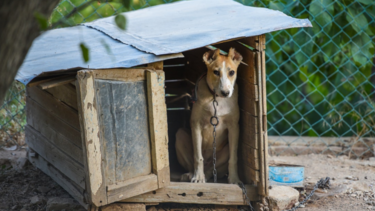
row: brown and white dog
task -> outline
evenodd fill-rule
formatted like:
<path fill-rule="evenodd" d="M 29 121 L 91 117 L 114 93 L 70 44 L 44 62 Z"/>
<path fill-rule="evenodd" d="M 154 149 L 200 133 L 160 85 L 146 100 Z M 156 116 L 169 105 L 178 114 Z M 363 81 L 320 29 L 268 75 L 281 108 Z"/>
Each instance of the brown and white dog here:
<path fill-rule="evenodd" d="M 217 109 L 217 115 L 219 119 L 219 123 L 216 128 L 216 166 L 218 178 L 222 177 L 229 172 L 228 182 L 234 184 L 240 182 L 238 175 L 237 164 L 237 154 L 239 134 L 239 117 L 238 94 L 238 88 L 236 84 L 237 69 L 243 57 L 231 47 L 227 56 L 220 55 L 220 50 L 207 52 L 203 55 L 203 59 L 207 67 L 207 75 L 198 82 L 197 101 L 193 107 L 190 122 L 192 132 L 190 133 L 183 129 L 179 129 L 176 135 L 176 147 L 178 162 L 189 172 L 181 176 L 181 181 L 189 181 L 197 183 L 204 183 L 213 176 L 213 151 L 212 147 L 213 139 L 213 127 L 210 122 L 210 118 L 214 115 L 213 100 L 213 93 L 215 93 L 218 104 Z"/>

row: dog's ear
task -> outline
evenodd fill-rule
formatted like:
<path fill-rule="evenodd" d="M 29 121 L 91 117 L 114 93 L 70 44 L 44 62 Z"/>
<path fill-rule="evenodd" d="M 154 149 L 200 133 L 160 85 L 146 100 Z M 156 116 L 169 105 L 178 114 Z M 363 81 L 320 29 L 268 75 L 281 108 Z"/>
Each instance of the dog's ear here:
<path fill-rule="evenodd" d="M 234 48 L 230 48 L 228 55 L 228 57 L 232 59 L 235 64 L 239 65 L 243 58 Z"/>
<path fill-rule="evenodd" d="M 220 51 L 221 50 L 218 49 L 214 50 L 207 52 L 203 55 L 203 59 L 206 64 L 210 64 L 213 61 L 219 56 L 220 52 Z"/>

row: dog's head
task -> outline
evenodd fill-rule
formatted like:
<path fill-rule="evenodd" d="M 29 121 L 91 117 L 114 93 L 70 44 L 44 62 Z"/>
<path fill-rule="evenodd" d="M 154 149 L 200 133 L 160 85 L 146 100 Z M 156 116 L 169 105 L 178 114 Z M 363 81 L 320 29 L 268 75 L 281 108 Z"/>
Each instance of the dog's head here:
<path fill-rule="evenodd" d="M 207 66 L 207 83 L 211 90 L 213 90 L 217 96 L 226 97 L 231 97 L 233 93 L 234 88 L 237 75 L 237 69 L 239 65 L 242 60 L 242 56 L 237 52 L 236 52 L 234 48 L 231 48 L 227 56 L 221 55 L 219 49 L 212 51 L 207 52 L 203 55 L 203 59 Z"/>

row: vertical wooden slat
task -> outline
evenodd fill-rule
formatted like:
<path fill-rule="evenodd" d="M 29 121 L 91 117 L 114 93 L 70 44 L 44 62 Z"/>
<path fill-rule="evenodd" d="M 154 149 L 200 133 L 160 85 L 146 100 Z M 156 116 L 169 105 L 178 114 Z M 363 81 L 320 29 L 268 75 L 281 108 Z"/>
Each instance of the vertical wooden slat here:
<path fill-rule="evenodd" d="M 158 178 L 158 187 L 161 188 L 169 185 L 170 181 L 169 157 L 168 154 L 168 135 L 167 114 L 165 101 L 164 82 L 164 72 L 147 71 L 147 93 L 148 101 L 149 121 L 149 125 L 151 137 L 152 155 L 152 161 L 153 173 L 157 174 Z"/>
<path fill-rule="evenodd" d="M 259 128 L 258 138 L 258 142 L 259 162 L 260 169 L 259 170 L 259 174 L 260 176 L 258 186 L 259 186 L 258 191 L 260 195 L 264 196 L 265 194 L 265 184 L 264 177 L 265 171 L 263 161 L 264 163 L 264 158 L 263 154 L 264 152 L 263 121 L 263 105 L 262 107 L 263 102 L 263 98 L 262 91 L 263 87 L 262 80 L 262 58 L 261 53 L 262 55 L 261 42 L 261 36 L 257 36 L 256 39 L 256 48 L 258 51 L 256 55 L 256 62 L 257 82 L 259 86 L 258 93 L 259 98 L 258 105 L 259 110 L 257 111 L 259 112 L 258 117 L 258 123 L 257 127 Z"/>
<path fill-rule="evenodd" d="M 235 41 L 233 42 L 224 43 L 214 46 L 226 50 L 233 47 L 243 56 L 243 62 L 249 65 L 240 64 L 238 69 L 237 82 L 239 90 L 239 106 L 241 111 L 240 126 L 239 158 L 238 165 L 240 166 L 239 175 L 243 182 L 250 184 L 256 184 L 259 180 L 259 171 L 258 148 L 259 130 L 258 126 L 259 122 L 259 109 L 258 111 L 259 103 L 259 91 L 256 70 L 257 69 L 255 61 L 256 54 L 252 50 Z M 240 42 L 250 46 L 255 47 L 255 37 L 248 37 L 240 40 Z M 254 151 L 254 153 L 249 153 L 248 149 Z"/>
<path fill-rule="evenodd" d="M 259 157 L 260 175 L 259 188 L 258 190 L 260 195 L 264 196 L 268 196 L 268 187 L 267 183 L 268 177 L 267 152 L 266 134 L 267 132 L 266 127 L 267 129 L 266 115 L 267 111 L 266 106 L 267 106 L 266 101 L 267 101 L 266 96 L 265 60 L 265 53 L 264 49 L 265 43 L 265 35 L 261 35 L 257 36 L 257 40 L 256 47 L 258 49 L 257 58 L 257 78 L 259 86 L 259 145 Z"/>
<path fill-rule="evenodd" d="M 86 181 L 86 189 L 91 202 L 98 207 L 107 204 L 106 187 L 104 176 L 104 169 L 102 165 L 102 159 L 105 159 L 102 155 L 102 147 L 100 141 L 100 134 L 97 110 L 97 104 L 95 96 L 95 85 L 93 72 L 89 70 L 80 70 L 77 75 L 78 84 L 77 89 L 79 108 L 81 130 L 85 163 Z"/>
<path fill-rule="evenodd" d="M 268 151 L 267 120 L 267 103 L 266 82 L 266 62 L 265 53 L 266 43 L 266 39 L 265 35 L 262 35 L 260 41 L 260 46 L 262 50 L 261 55 L 262 55 L 261 59 L 262 63 L 262 88 L 263 106 L 262 104 L 263 110 L 262 108 L 263 114 L 263 143 L 264 145 L 262 154 L 263 158 L 264 172 L 263 176 L 264 184 L 264 196 L 268 196 L 269 191 L 268 186 L 268 176 L 269 178 L 268 169 Z"/>

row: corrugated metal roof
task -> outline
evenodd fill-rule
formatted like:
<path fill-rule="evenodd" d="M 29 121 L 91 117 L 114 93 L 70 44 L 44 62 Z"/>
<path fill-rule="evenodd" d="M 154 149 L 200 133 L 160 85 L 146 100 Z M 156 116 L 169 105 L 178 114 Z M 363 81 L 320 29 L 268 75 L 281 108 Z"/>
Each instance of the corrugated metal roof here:
<path fill-rule="evenodd" d="M 230 0 L 191 0 L 156 6 L 140 10 L 125 13 L 128 23 L 126 31 L 119 29 L 114 22 L 114 17 L 103 18 L 83 25 L 94 28 L 103 32 L 115 39 L 135 47 L 140 50 L 158 55 L 182 52 L 229 39 L 259 35 L 283 29 L 299 27 L 313 27 L 308 19 L 298 19 L 290 17 L 279 11 L 263 8 L 245 6 L 237 2 Z"/>
<path fill-rule="evenodd" d="M 124 32 L 115 25 L 114 17 L 105 18 L 79 26 L 47 31 L 35 40 L 28 53 L 26 58 L 17 75 L 16 79 L 26 84 L 38 75 L 47 72 L 84 68 L 96 69 L 105 68 L 131 67 L 152 62 L 182 57 L 181 52 L 209 45 L 218 42 L 231 39 L 259 35 L 283 29 L 299 27 L 312 27 L 310 21 L 306 19 L 296 19 L 288 16 L 278 11 L 262 8 L 244 6 L 231 0 L 190 0 L 156 6 L 140 10 L 124 13 L 127 18 L 127 28 Z M 79 45 L 83 41 L 90 51 L 90 59 L 89 63 L 84 63 Z M 110 54 L 105 46 L 110 48 Z"/>
<path fill-rule="evenodd" d="M 113 39 L 99 31 L 83 26 L 74 27 L 51 30 L 44 33 L 34 41 L 25 59 L 16 76 L 16 80 L 26 84 L 39 75 L 46 72 L 59 71 L 63 70 L 89 68 L 92 69 L 130 67 L 175 58 L 183 57 L 182 53 L 160 56 L 158 56 L 140 51 L 130 46 Z M 82 41 L 89 49 L 90 59 L 88 63 L 85 63 L 82 57 L 80 47 Z M 110 48 L 110 52 L 106 49 L 106 45 Z"/>

